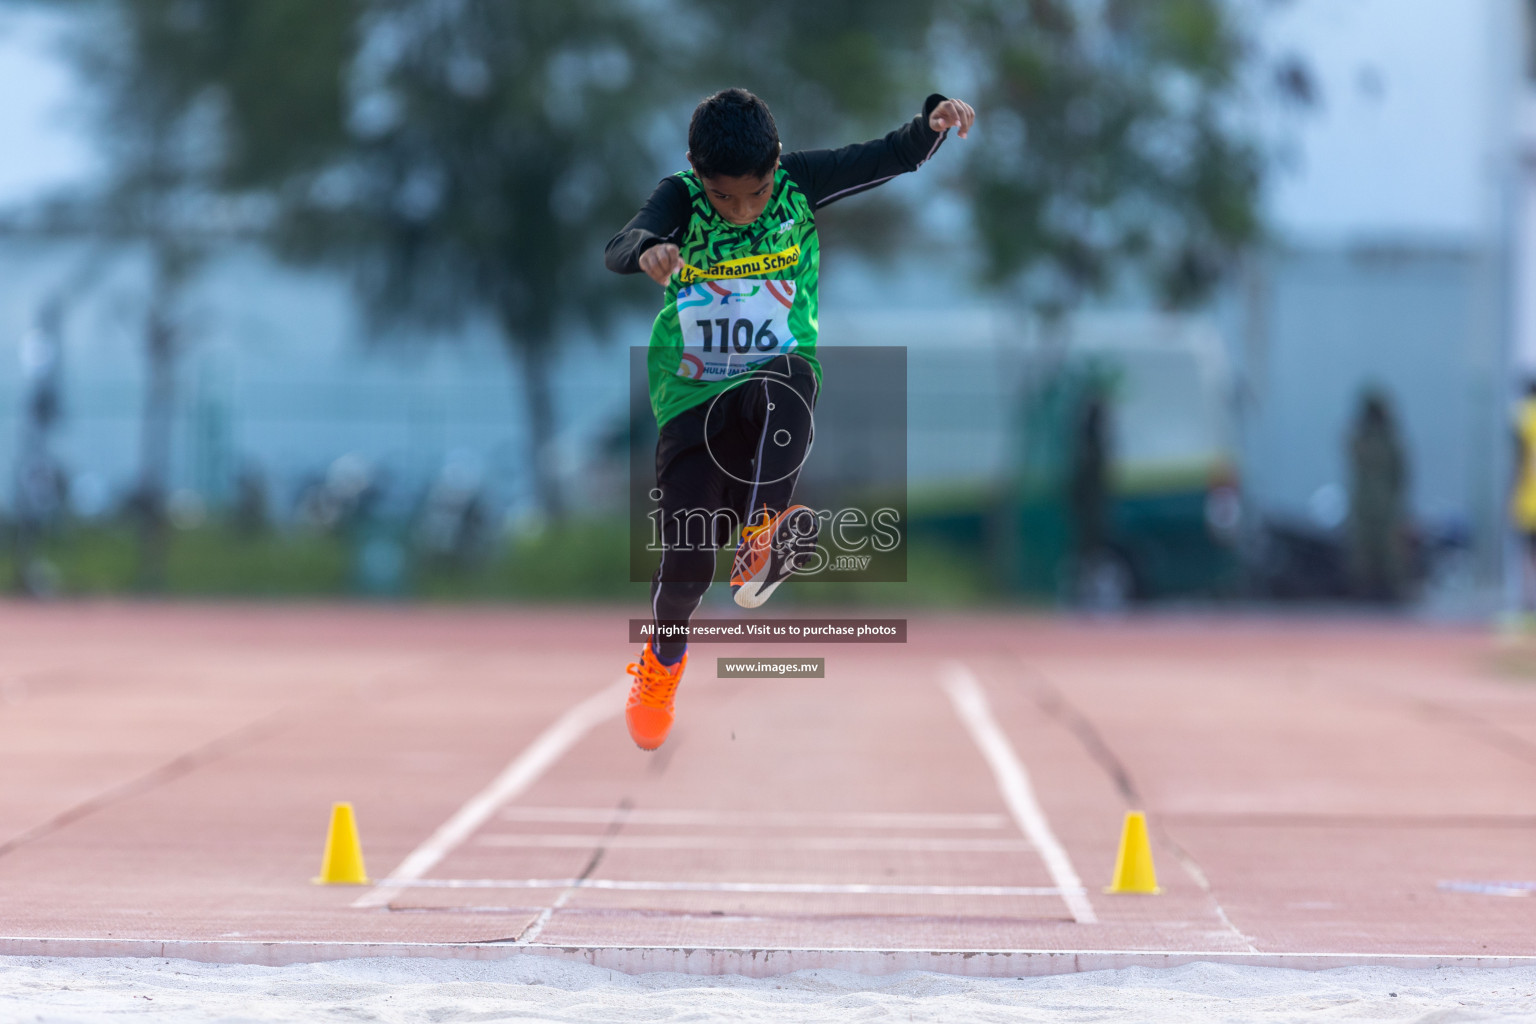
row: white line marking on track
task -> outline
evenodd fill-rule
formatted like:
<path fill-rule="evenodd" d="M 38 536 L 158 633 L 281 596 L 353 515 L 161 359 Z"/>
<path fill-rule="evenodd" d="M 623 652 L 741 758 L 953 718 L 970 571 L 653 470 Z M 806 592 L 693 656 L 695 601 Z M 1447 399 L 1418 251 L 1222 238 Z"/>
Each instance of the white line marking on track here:
<path fill-rule="evenodd" d="M 575 891 L 573 886 L 562 891 L 549 907 L 543 909 L 534 921 L 516 938 L 515 943 L 522 945 L 536 941 L 549 921 L 557 910 L 562 909 Z M 576 880 L 579 886 L 581 880 Z"/>
<path fill-rule="evenodd" d="M 1208 878 L 1198 864 L 1177 842 L 1171 842 L 1171 846 L 1176 858 L 1189 876 L 1209 899 L 1217 917 L 1223 925 L 1233 933 L 1251 952 L 1258 953 L 1258 949 L 1250 937 L 1243 933 L 1230 919 L 1216 896 Z"/>
<path fill-rule="evenodd" d="M 627 676 L 569 709 L 526 748 L 483 790 L 466 803 L 390 873 L 391 882 L 419 879 L 495 815 L 503 805 L 523 792 L 593 728 L 621 712 L 630 681 Z M 383 907 L 401 891 L 398 885 L 382 883 L 352 903 L 355 908 Z"/>
<path fill-rule="evenodd" d="M 598 879 L 427 879 L 407 880 L 385 879 L 379 884 L 394 884 L 404 888 L 481 889 L 575 889 L 580 888 L 622 891 L 697 892 L 837 895 L 911 895 L 934 896 L 1010 897 L 1062 896 L 1062 890 L 1056 887 L 907 885 L 846 883 L 790 883 L 637 881 Z"/>
<path fill-rule="evenodd" d="M 674 809 L 631 809 L 624 814 L 625 825 L 657 825 L 713 827 L 895 829 L 1001 829 L 1011 822 L 1007 815 L 986 813 L 824 812 L 746 811 Z M 515 807 L 505 808 L 499 818 L 506 821 L 572 824 L 610 824 L 617 814 L 613 808 L 591 807 Z"/>
<path fill-rule="evenodd" d="M 1039 852 L 1073 919 L 1080 924 L 1097 923 L 1096 915 L 1068 855 L 1055 836 L 1035 796 L 1026 769 L 993 716 L 985 694 L 971 671 L 962 663 L 950 662 L 943 666 L 944 687 L 958 715 L 967 728 L 993 773 L 1004 801 L 1020 828 Z"/>
<path fill-rule="evenodd" d="M 885 836 L 852 837 L 846 836 L 763 837 L 759 836 L 704 836 L 561 834 L 516 834 L 494 833 L 478 837 L 475 844 L 493 847 L 531 848 L 630 849 L 757 850 L 794 850 L 856 851 L 865 850 L 931 852 L 1020 852 L 1035 848 L 1023 839 L 985 839 Z"/>

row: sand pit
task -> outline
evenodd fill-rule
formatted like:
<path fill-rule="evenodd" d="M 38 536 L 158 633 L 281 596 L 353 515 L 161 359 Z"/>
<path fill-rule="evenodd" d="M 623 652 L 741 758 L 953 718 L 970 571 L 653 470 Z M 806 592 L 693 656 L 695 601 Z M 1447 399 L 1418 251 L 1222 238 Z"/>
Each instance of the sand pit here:
<path fill-rule="evenodd" d="M 1536 1021 L 1536 968 L 1424 970 L 1356 967 L 1316 972 L 1200 963 L 1166 970 L 1135 968 L 1028 979 L 961 978 L 918 971 L 876 978 L 839 971 L 808 971 L 773 979 L 622 973 L 536 956 L 488 963 L 435 960 L 361 960 L 271 968 L 140 959 L 0 958 L 0 1020 L 95 1023 L 137 1016 L 167 1022 L 368 1021 L 393 1022 L 609 1022 L 622 1021 L 844 1022 L 853 1021 L 986 1022 L 1155 1022 L 1432 1021 Z"/>

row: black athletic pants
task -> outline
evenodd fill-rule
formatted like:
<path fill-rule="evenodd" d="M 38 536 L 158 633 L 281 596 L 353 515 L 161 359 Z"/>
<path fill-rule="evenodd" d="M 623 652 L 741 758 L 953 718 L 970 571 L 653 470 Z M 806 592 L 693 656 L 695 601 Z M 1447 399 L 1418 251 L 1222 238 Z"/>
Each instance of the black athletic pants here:
<path fill-rule="evenodd" d="M 741 524 L 754 524 L 789 507 L 801 467 L 811 449 L 818 384 L 813 369 L 804 358 L 791 354 L 773 358 L 736 386 L 666 422 L 660 429 L 656 457 L 662 551 L 651 589 L 653 617 L 660 637 L 654 648 L 663 661 L 674 661 L 683 649 L 683 639 L 667 639 L 666 626 L 685 626 L 712 582 L 718 547 L 735 547 Z"/>

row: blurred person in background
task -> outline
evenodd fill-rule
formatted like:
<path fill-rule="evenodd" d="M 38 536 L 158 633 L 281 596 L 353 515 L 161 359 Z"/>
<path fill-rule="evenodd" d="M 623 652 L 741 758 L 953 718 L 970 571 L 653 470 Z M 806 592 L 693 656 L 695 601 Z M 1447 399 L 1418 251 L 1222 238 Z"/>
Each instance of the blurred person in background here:
<path fill-rule="evenodd" d="M 1107 402 L 1102 387 L 1094 385 L 1081 400 L 1073 441 L 1068 500 L 1075 541 L 1075 557 L 1079 601 L 1096 607 L 1103 603 L 1097 578 L 1108 568 L 1103 564 L 1108 550 L 1107 521 L 1110 452 L 1109 447 Z"/>
<path fill-rule="evenodd" d="M 1406 595 L 1407 559 L 1404 542 L 1405 502 L 1408 474 L 1406 459 L 1387 396 L 1374 388 L 1363 395 L 1349 444 L 1351 483 L 1347 541 L 1350 578 L 1354 595 L 1372 601 L 1397 602 Z"/>
<path fill-rule="evenodd" d="M 63 301 L 55 296 L 42 304 L 35 328 L 24 337 L 20 348 L 23 411 L 21 435 L 17 447 L 14 511 L 15 522 L 14 557 L 17 590 L 32 596 L 48 596 L 56 588 L 55 571 L 37 551 L 41 539 L 58 521 L 68 500 L 67 475 L 52 452 L 52 436 L 61 416 L 63 346 L 62 341 Z"/>
<path fill-rule="evenodd" d="M 1521 590 L 1522 610 L 1529 614 L 1536 613 L 1536 376 L 1526 378 L 1524 395 L 1515 412 L 1515 440 L 1516 462 L 1510 509 L 1512 523 L 1521 540 L 1522 550 L 1522 567 Z"/>
<path fill-rule="evenodd" d="M 257 465 L 249 463 L 243 465 L 236 479 L 233 522 L 236 530 L 243 537 L 256 537 L 265 533 L 269 527 L 268 504 L 268 490 L 265 475 Z"/>

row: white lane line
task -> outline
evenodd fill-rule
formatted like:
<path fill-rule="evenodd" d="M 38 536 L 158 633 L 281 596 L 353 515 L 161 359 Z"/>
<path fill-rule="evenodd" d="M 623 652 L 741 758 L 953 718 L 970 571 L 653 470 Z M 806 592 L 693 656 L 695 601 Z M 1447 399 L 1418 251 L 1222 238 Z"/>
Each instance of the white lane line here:
<path fill-rule="evenodd" d="M 1034 849 L 1031 844 L 1021 839 L 983 839 L 883 836 L 853 837 L 790 836 L 746 836 L 550 834 L 515 834 L 493 833 L 477 837 L 476 845 L 495 847 L 526 848 L 629 849 L 682 850 L 841 851 L 988 852 L 1019 852 Z"/>
<path fill-rule="evenodd" d="M 575 886 L 562 891 L 549 907 L 543 909 L 534 921 L 514 940 L 514 944 L 525 945 L 536 941 L 551 918 L 556 911 L 562 909 L 575 891 Z M 576 885 L 580 885 L 582 880 L 576 879 Z"/>
<path fill-rule="evenodd" d="M 592 889 L 619 891 L 844 895 L 962 896 L 981 897 L 1016 897 L 1061 896 L 1063 891 L 1055 887 L 908 885 L 889 884 L 781 883 L 649 881 L 593 879 L 432 879 L 407 880 L 386 879 L 380 884 L 396 884 L 405 888 L 474 889 Z"/>
<path fill-rule="evenodd" d="M 1004 801 L 1020 828 L 1039 852 L 1055 885 L 1059 889 L 1070 913 L 1077 924 L 1097 923 L 1096 915 L 1068 855 L 1057 839 L 1036 799 L 1026 769 L 994 718 L 984 692 L 971 671 L 963 664 L 951 662 L 943 665 L 943 683 L 956 711 L 991 768 Z"/>
<path fill-rule="evenodd" d="M 395 882 L 419 879 L 493 817 L 503 804 L 521 794 L 593 728 L 622 711 L 630 680 L 627 676 L 569 709 L 530 744 L 482 791 L 467 802 L 390 873 L 389 882 L 380 884 L 352 903 L 353 908 L 382 907 L 400 893 L 400 887 Z"/>
<path fill-rule="evenodd" d="M 986 813 L 808 812 L 665 809 L 634 809 L 626 812 L 625 825 L 654 825 L 720 827 L 894 829 L 1001 829 L 1011 823 L 1007 815 Z M 554 807 L 515 806 L 504 809 L 500 816 L 503 821 L 570 824 L 611 824 L 615 814 L 614 808 Z"/>

